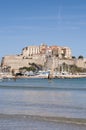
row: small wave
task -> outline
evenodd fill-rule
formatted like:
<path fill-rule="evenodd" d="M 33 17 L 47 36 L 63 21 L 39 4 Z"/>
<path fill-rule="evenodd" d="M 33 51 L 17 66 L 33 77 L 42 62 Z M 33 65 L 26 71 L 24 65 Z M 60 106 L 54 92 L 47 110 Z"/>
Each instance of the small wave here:
<path fill-rule="evenodd" d="M 86 119 L 78 118 L 74 118 L 64 117 L 60 117 L 46 116 L 34 115 L 30 115 L 16 114 L 8 114 L 10 115 L 6 114 L 0 114 L 0 118 L 6 119 L 11 118 L 22 119 L 20 118 L 27 119 L 37 120 L 44 121 L 52 122 L 63 123 L 67 123 L 81 125 L 86 125 Z"/>
<path fill-rule="evenodd" d="M 86 91 L 86 88 L 81 87 L 83 88 L 79 88 L 73 87 L 75 88 L 68 87 L 70 88 L 66 87 L 62 88 L 61 87 L 57 87 L 45 86 L 39 86 L 27 85 L 21 86 L 23 85 L 8 85 L 10 86 L 6 85 L 0 85 L 0 88 L 7 89 L 22 89 L 35 90 L 44 90 L 48 91 L 46 90 L 51 91 L 57 91 L 55 90 L 64 91 Z"/>

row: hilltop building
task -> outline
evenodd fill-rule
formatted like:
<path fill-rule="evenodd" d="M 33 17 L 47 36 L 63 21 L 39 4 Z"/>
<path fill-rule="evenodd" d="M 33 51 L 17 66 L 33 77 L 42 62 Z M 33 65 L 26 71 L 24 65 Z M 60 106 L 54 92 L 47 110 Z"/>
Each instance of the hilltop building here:
<path fill-rule="evenodd" d="M 46 44 L 43 44 L 39 46 L 29 46 L 24 48 L 23 47 L 22 54 L 24 58 L 28 57 L 27 58 L 30 56 L 37 55 L 43 55 L 41 54 L 48 55 L 52 55 L 50 56 L 56 55 L 57 57 L 62 59 L 63 58 L 71 59 L 71 54 L 72 56 L 71 51 L 71 49 L 67 47 L 52 46 L 47 46 Z"/>
<path fill-rule="evenodd" d="M 47 65 L 47 68 L 51 66 L 52 67 L 51 65 L 52 61 L 53 58 L 54 60 L 54 68 L 61 62 L 62 64 L 63 59 L 68 61 L 68 59 L 71 63 L 72 65 L 73 63 L 72 59 L 71 61 L 72 56 L 71 49 L 67 47 L 53 46 L 49 46 L 45 44 L 43 44 L 39 46 L 29 46 L 22 49 L 22 53 L 20 55 L 8 56 L 3 57 L 2 60 L 1 64 L 2 68 L 10 68 L 10 71 L 15 70 L 16 72 L 19 68 L 24 67 L 29 67 L 31 63 L 34 63 L 39 64 L 46 67 Z M 59 63 L 58 61 L 59 59 Z"/>

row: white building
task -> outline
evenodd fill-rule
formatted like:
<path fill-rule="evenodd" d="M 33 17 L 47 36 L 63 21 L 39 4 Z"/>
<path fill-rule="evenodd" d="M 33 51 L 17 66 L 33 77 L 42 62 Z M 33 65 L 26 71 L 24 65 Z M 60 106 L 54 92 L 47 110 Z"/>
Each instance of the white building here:
<path fill-rule="evenodd" d="M 30 46 L 23 48 L 22 53 L 23 56 L 27 57 L 32 56 L 38 54 L 40 54 L 40 47 L 38 46 Z"/>

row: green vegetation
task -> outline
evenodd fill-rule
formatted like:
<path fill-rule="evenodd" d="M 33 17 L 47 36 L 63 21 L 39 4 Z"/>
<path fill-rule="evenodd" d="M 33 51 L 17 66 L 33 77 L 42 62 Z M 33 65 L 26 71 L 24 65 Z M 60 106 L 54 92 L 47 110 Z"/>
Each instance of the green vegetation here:
<path fill-rule="evenodd" d="M 76 59 L 76 57 L 74 56 L 72 56 L 72 59 Z"/>
<path fill-rule="evenodd" d="M 78 58 L 79 59 L 83 59 L 84 58 L 81 54 Z"/>
<path fill-rule="evenodd" d="M 19 71 L 24 71 L 22 70 L 29 71 L 34 71 L 32 72 L 36 71 L 36 68 L 32 66 L 30 67 L 25 67 L 19 68 Z"/>
<path fill-rule="evenodd" d="M 42 65 L 40 65 L 33 63 L 29 63 L 30 67 L 23 67 L 19 68 L 19 70 L 20 72 L 25 71 L 31 71 L 36 72 L 34 71 L 42 70 Z"/>
<path fill-rule="evenodd" d="M 79 73 L 83 73 L 86 72 L 86 68 L 78 67 L 74 64 L 75 65 L 69 65 L 64 62 L 62 65 L 58 66 L 55 70 L 60 71 L 58 72 L 66 71 L 73 74 Z"/>

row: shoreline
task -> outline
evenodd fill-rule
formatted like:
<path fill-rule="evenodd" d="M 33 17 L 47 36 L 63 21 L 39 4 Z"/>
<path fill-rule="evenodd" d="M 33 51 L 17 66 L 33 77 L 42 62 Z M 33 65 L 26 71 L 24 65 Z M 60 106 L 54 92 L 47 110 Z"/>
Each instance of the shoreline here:
<path fill-rule="evenodd" d="M 86 78 L 86 75 L 60 75 L 56 76 L 56 78 L 60 78 L 69 79 L 82 78 Z"/>
<path fill-rule="evenodd" d="M 8 116 L 3 115 L 5 116 L 2 115 L 0 118 L 0 129 L 4 130 L 8 129 L 12 130 L 10 129 L 15 130 L 22 130 L 20 129 L 24 130 L 22 129 L 26 130 L 30 129 L 33 130 L 37 129 L 38 130 L 53 130 L 51 129 L 55 130 L 59 129 L 64 130 L 69 130 L 69 129 L 73 130 L 71 129 L 76 130 L 86 130 L 86 124 L 85 124 L 83 119 L 82 123 L 78 122 L 77 124 L 78 119 L 77 121 L 73 121 L 71 120 L 70 122 L 70 119 L 68 119 L 65 121 L 64 121 L 65 119 L 60 118 L 60 120 L 57 116 L 58 119 L 55 119 L 54 121 L 51 119 L 49 119 L 44 117 L 36 116 L 38 117 L 24 115 L 20 116 L 12 115 L 13 116 L 6 115 Z"/>
<path fill-rule="evenodd" d="M 7 75 L 3 76 L 4 75 L 0 76 L 0 79 L 14 79 L 14 80 L 22 78 L 36 78 L 40 79 L 38 78 L 45 79 L 73 79 L 82 78 L 86 78 L 86 75 L 61 75 L 53 76 L 49 78 L 47 77 L 49 76 L 42 76 L 38 75 L 32 76 L 17 76 Z"/>
<path fill-rule="evenodd" d="M 47 77 L 49 76 L 41 76 L 37 75 L 35 76 L 19 76 L 13 77 L 14 79 L 17 78 L 15 79 L 22 78 L 34 78 L 34 79 L 36 78 L 41 79 L 39 78 L 44 79 L 73 79 L 82 78 L 86 78 L 86 75 L 63 75 L 53 76 L 49 78 Z"/>
<path fill-rule="evenodd" d="M 59 117 L 55 116 L 56 117 L 51 116 L 47 116 L 37 115 L 33 115 L 19 114 L 4 114 L 0 113 L 0 119 L 3 118 L 4 119 L 9 118 L 13 119 L 11 118 L 19 118 L 17 119 L 22 118 L 26 119 L 24 118 L 29 119 L 30 119 L 42 121 L 54 122 L 61 123 L 71 124 L 84 125 L 86 126 L 86 119 L 84 118 L 79 118 L 65 117 L 61 117 L 57 116 Z"/>
<path fill-rule="evenodd" d="M 14 80 L 21 78 L 35 78 L 48 79 L 69 79 L 82 78 L 86 78 L 86 74 L 82 73 L 84 74 L 65 74 L 51 75 L 39 75 L 41 74 L 37 75 L 28 76 L 26 75 L 19 76 L 21 75 L 17 76 L 13 75 L 10 73 L 6 73 L 4 74 L 0 74 L 0 79 L 16 79 Z"/>

